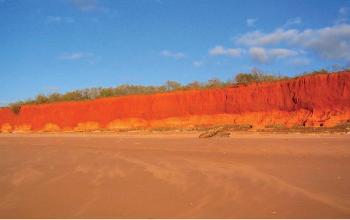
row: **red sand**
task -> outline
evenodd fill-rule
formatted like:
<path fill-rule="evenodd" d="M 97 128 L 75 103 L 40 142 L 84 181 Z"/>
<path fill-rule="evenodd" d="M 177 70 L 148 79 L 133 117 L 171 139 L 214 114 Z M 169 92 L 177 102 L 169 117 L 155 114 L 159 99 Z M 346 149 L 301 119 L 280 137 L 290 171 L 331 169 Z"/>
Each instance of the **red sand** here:
<path fill-rule="evenodd" d="M 136 95 L 77 102 L 65 102 L 49 104 L 23 106 L 19 115 L 12 113 L 10 109 L 0 109 L 0 127 L 3 132 L 10 131 L 31 131 L 86 130 L 113 129 L 137 127 L 187 127 L 199 125 L 232 124 L 250 124 L 256 127 L 261 127 L 268 125 L 279 124 L 289 126 L 305 124 L 307 126 L 333 126 L 338 123 L 350 119 L 350 72 L 344 72 L 340 74 L 326 74 L 303 77 L 291 80 L 267 83 L 255 84 L 233 88 L 214 89 L 197 91 L 181 91 L 162 94 L 144 95 Z"/>
<path fill-rule="evenodd" d="M 0 134 L 0 218 L 350 218 L 350 135 L 329 135 L 275 134 L 263 135 L 255 133 L 251 134 L 233 134 L 232 138 L 210 139 L 198 139 L 198 134 L 148 135 L 124 133 L 120 135 L 94 134 Z"/>

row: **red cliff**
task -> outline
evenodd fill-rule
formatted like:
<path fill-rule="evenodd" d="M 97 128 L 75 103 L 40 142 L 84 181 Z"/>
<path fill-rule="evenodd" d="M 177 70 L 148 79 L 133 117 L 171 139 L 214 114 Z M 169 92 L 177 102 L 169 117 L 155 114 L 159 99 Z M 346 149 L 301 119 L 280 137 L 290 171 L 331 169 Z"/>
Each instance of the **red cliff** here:
<path fill-rule="evenodd" d="M 350 119 L 350 72 L 342 72 L 342 73 L 307 76 L 289 80 L 218 89 L 183 91 L 149 95 L 136 95 L 75 102 L 63 102 L 48 104 L 23 106 L 19 114 L 15 114 L 8 108 L 0 108 L 0 127 L 2 132 L 17 131 L 58 131 L 81 130 L 111 130 L 124 128 L 171 127 L 186 127 L 221 124 L 249 124 L 255 127 L 263 127 L 269 125 L 279 125 L 292 126 L 296 125 L 313 126 L 333 126 L 339 123 Z"/>

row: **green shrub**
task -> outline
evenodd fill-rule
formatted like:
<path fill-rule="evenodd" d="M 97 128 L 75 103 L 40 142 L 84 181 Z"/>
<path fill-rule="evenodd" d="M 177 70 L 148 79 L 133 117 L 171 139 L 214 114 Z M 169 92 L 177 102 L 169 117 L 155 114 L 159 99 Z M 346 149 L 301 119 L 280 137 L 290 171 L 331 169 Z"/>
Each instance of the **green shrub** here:
<path fill-rule="evenodd" d="M 263 73 L 263 72 L 255 68 L 249 73 L 238 73 L 233 80 L 223 81 L 217 78 L 209 79 L 207 82 L 203 83 L 196 81 L 191 82 L 185 85 L 175 81 L 166 81 L 164 85 L 156 86 L 133 85 L 123 84 L 116 87 L 104 88 L 91 88 L 73 91 L 62 94 L 58 93 L 54 93 L 47 95 L 40 94 L 33 99 L 30 99 L 25 101 L 21 101 L 8 105 L 15 112 L 20 112 L 20 106 L 27 104 L 40 104 L 65 101 L 73 101 L 88 100 L 107 97 L 121 96 L 139 94 L 149 94 L 169 92 L 179 90 L 200 89 L 217 88 L 221 88 L 229 85 L 246 84 L 257 82 L 266 82 L 287 79 L 289 77 Z M 328 70 L 321 69 L 321 70 L 303 74 L 302 76 L 317 74 L 327 74 Z"/>
<path fill-rule="evenodd" d="M 170 80 L 166 81 L 166 84 L 165 84 L 167 91 L 172 91 L 180 89 L 182 86 L 179 82 L 173 81 L 168 81 Z"/>
<path fill-rule="evenodd" d="M 37 95 L 37 96 L 35 100 L 38 104 L 47 103 L 48 103 L 49 100 L 48 97 L 44 96 L 46 95 L 41 94 Z"/>
<path fill-rule="evenodd" d="M 324 69 L 320 69 L 320 70 L 309 72 L 305 72 L 300 75 L 303 76 L 307 76 L 321 74 L 329 74 L 330 72 L 328 70 Z"/>
<path fill-rule="evenodd" d="M 278 76 L 271 74 L 267 74 L 260 71 L 256 69 L 254 69 L 253 68 L 252 73 L 241 73 L 237 74 L 235 78 L 235 82 L 238 84 L 247 84 L 255 82 L 266 82 L 280 80 L 284 79 L 288 79 L 288 77 L 286 76 Z"/>
<path fill-rule="evenodd" d="M 224 84 L 220 79 L 216 78 L 211 78 L 213 79 L 209 79 L 206 85 L 207 88 L 215 88 L 222 87 Z"/>
<path fill-rule="evenodd" d="M 193 81 L 193 82 L 189 83 L 184 87 L 187 89 L 199 89 L 203 87 L 201 83 L 197 81 Z"/>
<path fill-rule="evenodd" d="M 22 104 L 19 102 L 17 103 L 13 103 L 9 105 L 9 106 L 13 113 L 18 114 L 20 113 L 21 108 Z"/>

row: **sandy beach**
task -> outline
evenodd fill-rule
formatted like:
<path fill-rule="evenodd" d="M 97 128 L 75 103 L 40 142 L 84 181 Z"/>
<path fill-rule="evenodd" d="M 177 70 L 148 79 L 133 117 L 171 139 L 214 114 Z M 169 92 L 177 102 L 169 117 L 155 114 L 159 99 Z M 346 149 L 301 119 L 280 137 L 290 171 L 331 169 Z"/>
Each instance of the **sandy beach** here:
<path fill-rule="evenodd" d="M 198 139 L 198 133 L 159 133 L 154 134 L 140 133 L 100 134 L 0 134 L 0 218 L 7 218 L 350 218 L 350 134 L 280 134 L 232 133 L 230 138 Z"/>

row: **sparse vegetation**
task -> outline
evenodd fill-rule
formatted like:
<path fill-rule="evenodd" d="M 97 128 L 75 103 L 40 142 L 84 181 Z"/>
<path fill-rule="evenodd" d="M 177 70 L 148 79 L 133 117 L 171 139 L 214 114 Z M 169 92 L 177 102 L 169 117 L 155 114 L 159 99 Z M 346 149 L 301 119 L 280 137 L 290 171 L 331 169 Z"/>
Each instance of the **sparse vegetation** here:
<path fill-rule="evenodd" d="M 12 111 L 16 114 L 19 114 L 21 109 L 22 103 L 23 102 L 19 102 L 15 103 L 9 105 L 11 106 L 9 106 Z"/>
<path fill-rule="evenodd" d="M 323 74 L 327 74 L 332 73 L 325 69 L 321 69 L 319 70 L 318 70 L 310 72 L 306 72 L 302 73 L 299 77 L 306 76 L 314 75 Z"/>
<path fill-rule="evenodd" d="M 185 85 L 175 81 L 166 81 L 165 85 L 155 86 L 131 85 L 127 84 L 123 84 L 119 86 L 115 87 L 105 88 L 93 88 L 78 90 L 73 91 L 62 94 L 58 93 L 54 93 L 47 95 L 41 94 L 37 95 L 34 99 L 29 99 L 25 101 L 21 101 L 10 104 L 9 106 L 14 113 L 18 114 L 22 105 L 31 104 L 44 104 L 56 102 L 69 101 L 74 101 L 91 100 L 101 98 L 123 96 L 127 95 L 146 94 L 162 93 L 181 90 L 201 89 L 214 88 L 218 88 L 228 86 L 234 83 L 231 79 L 225 82 L 219 79 L 215 78 L 210 80 L 206 83 L 201 83 L 197 81 L 192 82 Z"/>
<path fill-rule="evenodd" d="M 235 78 L 235 82 L 238 84 L 247 84 L 255 82 L 262 82 L 275 81 L 279 80 L 288 79 L 288 77 L 286 76 L 279 76 L 271 74 L 266 74 L 254 68 L 251 73 L 241 73 L 237 74 Z"/>
<path fill-rule="evenodd" d="M 176 81 L 166 81 L 164 85 L 156 86 L 133 85 L 123 84 L 116 87 L 104 88 L 99 87 L 97 88 L 91 88 L 73 91 L 62 94 L 58 93 L 53 93 L 48 95 L 40 94 L 33 99 L 11 103 L 9 106 L 15 114 L 19 114 L 22 105 L 33 104 L 43 104 L 66 101 L 72 101 L 91 100 L 101 98 L 123 96 L 128 95 L 161 93 L 182 90 L 217 88 L 253 83 L 265 82 L 289 79 L 289 77 L 264 73 L 254 67 L 250 73 L 240 73 L 236 75 L 234 79 L 225 81 L 215 78 L 209 80 L 205 83 L 194 81 L 184 85 Z M 302 76 L 320 74 L 326 74 L 331 73 L 324 69 L 312 72 L 304 73 L 299 76 Z"/>

